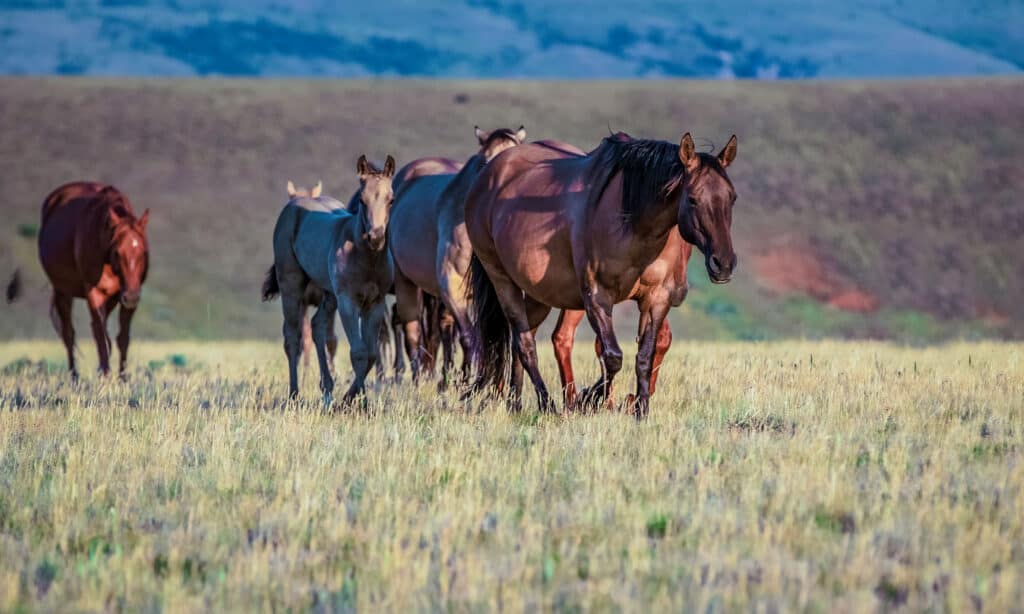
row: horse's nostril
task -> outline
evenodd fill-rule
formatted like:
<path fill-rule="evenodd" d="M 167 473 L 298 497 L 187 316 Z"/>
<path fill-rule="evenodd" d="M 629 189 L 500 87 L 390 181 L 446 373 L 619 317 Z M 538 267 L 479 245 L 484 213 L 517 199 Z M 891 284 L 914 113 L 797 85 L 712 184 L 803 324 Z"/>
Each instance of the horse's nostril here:
<path fill-rule="evenodd" d="M 722 269 L 722 265 L 720 259 L 715 255 L 711 255 L 711 261 L 713 268 L 717 271 Z"/>

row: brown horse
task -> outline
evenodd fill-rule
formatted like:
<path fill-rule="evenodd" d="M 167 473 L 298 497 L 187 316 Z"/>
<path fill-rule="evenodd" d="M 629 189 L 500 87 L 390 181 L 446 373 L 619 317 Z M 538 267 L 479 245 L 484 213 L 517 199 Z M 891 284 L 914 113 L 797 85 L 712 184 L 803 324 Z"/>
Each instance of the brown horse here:
<path fill-rule="evenodd" d="M 99 371 L 105 375 L 109 373 L 111 344 L 107 329 L 107 318 L 120 305 L 118 345 L 120 355 L 119 372 L 123 378 L 125 373 L 132 318 L 140 302 L 141 288 L 148 272 L 149 258 L 146 234 L 149 211 L 137 218 L 128 199 L 113 186 L 90 182 L 74 182 L 59 187 L 46 198 L 42 206 L 39 251 L 42 266 L 53 287 L 51 319 L 66 348 L 70 373 L 77 379 L 74 351 L 74 333 L 71 310 L 73 298 L 85 298 L 90 312 L 92 332 L 99 353 Z"/>
<path fill-rule="evenodd" d="M 647 414 L 657 336 L 671 307 L 682 303 L 686 285 L 645 286 L 644 273 L 660 257 L 674 231 L 703 252 L 709 277 L 715 284 L 728 282 L 737 263 L 730 232 L 735 191 L 725 171 L 738 152 L 735 135 L 717 156 L 697 152 L 688 132 L 677 146 L 667 142 L 635 139 L 621 133 L 607 138 L 587 156 L 552 159 L 550 152 L 532 145 L 512 149 L 499 156 L 481 172 L 466 198 L 466 227 L 475 252 L 472 274 L 476 321 L 481 335 L 485 369 L 477 380 L 477 389 L 489 382 L 500 383 L 512 347 L 535 386 L 542 411 L 554 408 L 539 371 L 533 332 L 552 308 L 584 310 L 600 342 L 602 375 L 595 385 L 581 394 L 584 405 L 608 399 L 615 375 L 622 369 L 622 354 L 613 329 L 612 306 L 625 300 L 637 300 L 640 310 L 634 411 L 639 418 Z"/>
<path fill-rule="evenodd" d="M 339 311 L 350 348 L 350 359 L 356 376 L 342 399 L 346 404 L 365 392 L 365 377 L 378 361 L 380 333 L 386 330 L 385 294 L 393 283 L 393 266 L 387 246 L 387 225 L 393 196 L 392 179 L 395 169 L 394 159 L 389 155 L 382 171 L 376 169 L 362 155 L 356 163 L 360 186 L 356 196 L 360 204 L 355 214 L 349 213 L 340 201 L 323 197 L 316 199 L 301 197 L 290 200 L 279 216 L 273 233 L 274 261 L 272 283 L 265 288 L 265 296 L 280 293 L 282 301 L 284 346 L 289 363 L 289 394 L 293 399 L 298 393 L 297 365 L 301 348 L 301 321 L 305 291 L 311 283 L 324 290 L 323 300 L 312 320 L 312 332 L 320 366 L 322 391 L 326 403 L 330 403 L 334 385 L 326 354 L 326 325 Z"/>
<path fill-rule="evenodd" d="M 484 133 L 478 126 L 474 130 L 480 149 L 456 172 L 417 172 L 428 165 L 428 160 L 415 160 L 399 173 L 408 176 L 396 190 L 396 198 L 389 230 L 396 270 L 395 281 L 397 315 L 404 328 L 406 350 L 410 361 L 414 379 L 418 378 L 422 363 L 420 314 L 423 310 L 424 295 L 440 298 L 446 313 L 442 314 L 440 325 L 444 355 L 441 385 L 446 387 L 454 359 L 456 333 L 463 348 L 463 377 L 467 379 L 475 358 L 478 344 L 469 319 L 469 292 L 465 282 L 473 249 L 465 232 L 464 209 L 465 195 L 478 173 L 498 154 L 523 142 L 527 134 L 522 126 L 518 130 L 502 129 Z M 429 159 L 430 168 L 456 167 L 457 163 L 443 159 Z"/>

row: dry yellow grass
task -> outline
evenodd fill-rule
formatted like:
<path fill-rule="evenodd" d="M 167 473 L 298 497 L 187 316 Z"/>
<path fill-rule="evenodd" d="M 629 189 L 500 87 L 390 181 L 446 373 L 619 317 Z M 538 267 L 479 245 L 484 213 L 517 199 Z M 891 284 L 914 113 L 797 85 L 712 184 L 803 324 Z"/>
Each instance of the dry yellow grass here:
<path fill-rule="evenodd" d="M 874 343 L 792 343 L 771 344 L 675 344 L 647 422 L 609 414 L 565 418 L 510 415 L 496 405 L 466 407 L 431 387 L 389 386 L 373 391 L 369 415 L 324 415 L 319 410 L 312 381 L 305 381 L 308 404 L 280 405 L 286 378 L 279 344 L 138 344 L 132 383 L 125 385 L 88 378 L 76 388 L 37 361 L 0 376 L 0 610 L 340 610 L 645 609 L 862 611 L 905 604 L 913 609 L 1007 611 L 1024 604 L 1024 449 L 1024 345 L 964 344 L 914 350 Z M 56 343 L 0 344 L 0 365 L 24 356 L 64 364 Z M 587 378 L 594 376 L 595 361 L 582 346 L 577 358 Z M 549 347 L 541 348 L 547 378 L 556 381 Z"/>

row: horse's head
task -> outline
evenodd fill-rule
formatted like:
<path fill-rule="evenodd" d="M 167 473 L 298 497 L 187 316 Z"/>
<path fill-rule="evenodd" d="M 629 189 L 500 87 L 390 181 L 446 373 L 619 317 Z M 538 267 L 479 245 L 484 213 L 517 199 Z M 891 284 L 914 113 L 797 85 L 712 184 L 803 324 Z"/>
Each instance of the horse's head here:
<path fill-rule="evenodd" d="M 307 189 L 303 187 L 297 188 L 290 179 L 287 183 L 287 193 L 289 198 L 303 197 L 318 198 L 321 196 L 322 190 L 322 181 L 318 181 L 316 185 L 311 189 Z"/>
<path fill-rule="evenodd" d="M 367 161 L 365 154 L 357 161 L 357 171 L 360 182 L 360 206 L 357 215 L 361 216 L 361 223 L 363 230 L 363 236 L 371 250 L 378 251 L 384 248 L 390 209 L 394 199 L 392 180 L 395 170 L 395 159 L 388 154 L 383 170 L 379 170 Z"/>
<path fill-rule="evenodd" d="M 504 128 L 486 132 L 475 126 L 474 131 L 480 145 L 479 154 L 485 163 L 489 163 L 492 159 L 502 152 L 523 143 L 526 138 L 526 129 L 521 125 L 518 130 L 514 130 Z"/>
<path fill-rule="evenodd" d="M 709 278 L 715 283 L 727 283 L 738 264 L 731 237 L 732 208 L 736 199 L 736 193 L 725 169 L 734 161 L 737 151 L 737 139 L 734 134 L 724 148 L 716 155 L 697 153 L 690 133 L 685 133 L 680 144 L 679 156 L 686 169 L 686 184 L 680 201 L 677 222 L 680 233 L 684 239 L 696 246 L 703 253 Z"/>
<path fill-rule="evenodd" d="M 141 288 L 146 276 L 148 267 L 148 246 L 146 236 L 146 227 L 149 216 L 148 208 L 140 218 L 129 215 L 118 214 L 112 209 L 109 215 L 113 237 L 110 261 L 111 267 L 119 279 L 121 288 L 120 301 L 123 307 L 129 309 L 137 308 L 141 295 Z"/>

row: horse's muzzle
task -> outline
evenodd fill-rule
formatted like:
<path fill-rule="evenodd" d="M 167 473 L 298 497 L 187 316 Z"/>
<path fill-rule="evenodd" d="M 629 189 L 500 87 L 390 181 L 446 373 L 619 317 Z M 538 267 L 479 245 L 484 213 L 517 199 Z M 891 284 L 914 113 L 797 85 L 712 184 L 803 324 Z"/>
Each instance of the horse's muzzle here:
<path fill-rule="evenodd" d="M 141 296 L 141 293 L 130 293 L 126 292 L 121 294 L 120 301 L 121 305 L 126 309 L 133 310 L 137 308 L 139 304 Z"/>
<path fill-rule="evenodd" d="M 723 284 L 729 282 L 732 275 L 735 270 L 738 260 L 734 253 L 726 257 L 720 257 L 716 254 L 712 254 L 707 258 L 706 265 L 709 277 L 712 282 L 716 284 Z"/>
<path fill-rule="evenodd" d="M 386 236 L 384 229 L 375 229 L 366 234 L 366 241 L 371 250 L 375 251 L 379 251 L 384 247 Z"/>

